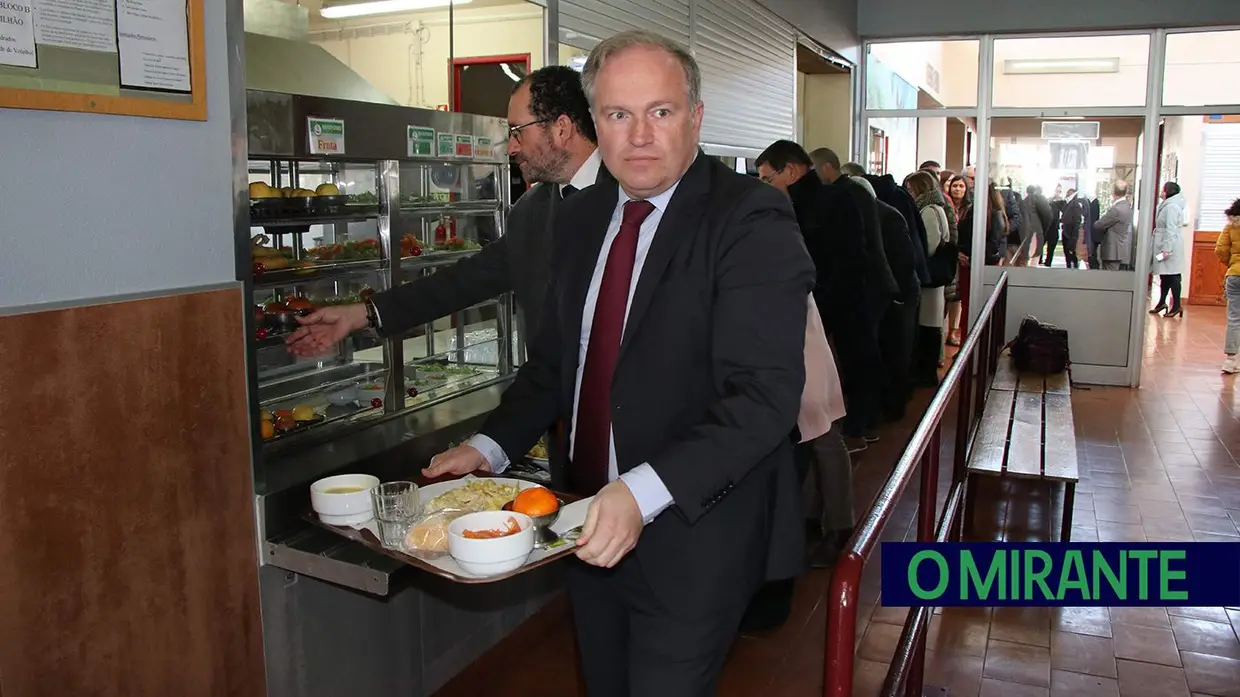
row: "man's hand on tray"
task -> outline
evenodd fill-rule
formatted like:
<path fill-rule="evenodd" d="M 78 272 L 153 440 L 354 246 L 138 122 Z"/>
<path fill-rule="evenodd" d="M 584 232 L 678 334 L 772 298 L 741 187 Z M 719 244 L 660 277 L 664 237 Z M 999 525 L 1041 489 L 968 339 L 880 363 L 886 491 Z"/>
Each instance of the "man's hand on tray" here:
<path fill-rule="evenodd" d="M 610 568 L 619 563 L 635 546 L 644 526 L 641 511 L 636 499 L 623 481 L 617 480 L 603 487 L 590 503 L 578 542 L 577 558 L 591 565 Z"/>
<path fill-rule="evenodd" d="M 435 479 L 446 476 L 463 476 L 477 471 L 490 472 L 490 465 L 479 450 L 469 445 L 459 445 L 433 457 L 428 467 L 422 470 L 422 475 L 430 479 Z"/>

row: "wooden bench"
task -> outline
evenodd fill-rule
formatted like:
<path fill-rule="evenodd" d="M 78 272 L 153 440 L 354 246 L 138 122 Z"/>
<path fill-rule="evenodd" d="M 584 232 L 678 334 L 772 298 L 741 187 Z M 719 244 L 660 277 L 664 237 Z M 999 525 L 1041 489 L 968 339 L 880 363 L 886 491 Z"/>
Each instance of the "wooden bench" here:
<path fill-rule="evenodd" d="M 1045 376 L 1017 373 L 1008 354 L 999 358 L 999 367 L 989 389 L 968 462 L 968 475 L 1008 476 L 1064 483 L 1064 495 L 1060 541 L 1070 541 L 1076 483 L 1079 479 L 1069 379 L 1066 374 Z M 967 514 L 971 521 L 977 487 L 967 486 Z"/>

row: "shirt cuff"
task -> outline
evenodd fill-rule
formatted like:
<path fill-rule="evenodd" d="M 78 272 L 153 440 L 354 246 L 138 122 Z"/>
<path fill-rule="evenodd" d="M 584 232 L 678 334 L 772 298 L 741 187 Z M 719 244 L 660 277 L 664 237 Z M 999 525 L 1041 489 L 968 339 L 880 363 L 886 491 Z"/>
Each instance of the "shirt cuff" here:
<path fill-rule="evenodd" d="M 673 497 L 659 476 L 649 464 L 642 464 L 621 475 L 619 479 L 626 484 L 637 503 L 645 524 L 649 524 L 660 514 L 674 504 Z"/>
<path fill-rule="evenodd" d="M 471 437 L 466 444 L 478 450 L 487 462 L 492 474 L 500 474 L 506 470 L 510 462 L 502 447 L 491 438 L 480 433 Z"/>

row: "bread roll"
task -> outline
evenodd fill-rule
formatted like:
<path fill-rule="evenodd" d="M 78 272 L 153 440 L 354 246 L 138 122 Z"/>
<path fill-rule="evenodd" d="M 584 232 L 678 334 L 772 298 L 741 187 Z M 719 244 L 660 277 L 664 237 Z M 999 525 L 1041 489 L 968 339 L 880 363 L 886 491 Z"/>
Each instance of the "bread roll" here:
<path fill-rule="evenodd" d="M 427 518 L 410 529 L 406 536 L 406 546 L 414 550 L 430 552 L 442 552 L 448 550 L 448 520 L 443 516 L 435 515 Z"/>

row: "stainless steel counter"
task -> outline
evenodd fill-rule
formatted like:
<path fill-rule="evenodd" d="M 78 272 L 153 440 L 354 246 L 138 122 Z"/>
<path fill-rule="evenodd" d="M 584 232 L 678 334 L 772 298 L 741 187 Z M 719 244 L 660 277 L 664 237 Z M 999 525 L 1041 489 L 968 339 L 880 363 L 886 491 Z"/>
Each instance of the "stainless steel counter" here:
<path fill-rule="evenodd" d="M 269 697 L 424 697 L 431 694 L 543 606 L 560 588 L 561 564 L 554 564 L 499 583 L 464 586 L 425 574 L 303 521 L 310 483 L 321 477 L 344 472 L 366 472 L 384 479 L 406 478 L 417 472 L 434 455 L 473 433 L 497 402 L 504 387 L 496 385 L 411 414 L 268 465 L 256 507 L 262 539 L 260 582 Z"/>

